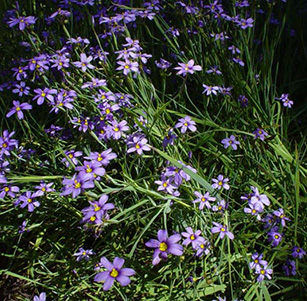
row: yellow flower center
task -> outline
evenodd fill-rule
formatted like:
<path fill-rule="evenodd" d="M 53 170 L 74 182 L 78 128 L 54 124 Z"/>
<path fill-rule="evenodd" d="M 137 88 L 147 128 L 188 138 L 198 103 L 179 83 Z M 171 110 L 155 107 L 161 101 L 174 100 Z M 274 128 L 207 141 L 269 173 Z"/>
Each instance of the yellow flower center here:
<path fill-rule="evenodd" d="M 97 160 L 98 162 L 99 160 L 99 162 L 103 160 L 103 157 L 102 159 L 101 154 L 99 154 Z"/>
<path fill-rule="evenodd" d="M 2 146 L 4 148 L 6 148 L 8 146 L 7 143 L 3 143 Z"/>
<path fill-rule="evenodd" d="M 257 264 L 259 262 L 258 258 L 257 260 L 256 258 L 254 262 Z"/>
<path fill-rule="evenodd" d="M 118 275 L 119 274 L 117 270 L 113 268 L 110 274 L 111 277 L 116 278 Z"/>
<path fill-rule="evenodd" d="M 221 182 L 220 180 L 218 183 L 219 186 L 222 186 L 223 184 L 222 180 Z"/>
<path fill-rule="evenodd" d="M 204 198 L 203 196 L 201 199 L 202 202 L 205 202 L 206 200 L 205 196 Z"/>
<path fill-rule="evenodd" d="M 224 227 L 222 227 L 221 230 L 221 232 L 225 232 L 226 231 Z"/>
<path fill-rule="evenodd" d="M 116 126 L 114 129 L 115 132 L 118 132 L 119 130 L 118 126 L 117 128 Z"/>
<path fill-rule="evenodd" d="M 106 114 L 109 114 L 110 113 L 110 109 L 106 109 Z"/>
<path fill-rule="evenodd" d="M 185 121 L 184 126 L 188 126 L 188 123 L 186 122 Z"/>
<path fill-rule="evenodd" d="M 135 147 L 137 149 L 141 148 L 140 147 L 139 144 L 136 144 Z"/>
<path fill-rule="evenodd" d="M 265 270 L 261 270 L 260 272 L 263 276 L 265 274 Z"/>
<path fill-rule="evenodd" d="M 91 173 L 93 170 L 91 168 L 87 168 L 86 171 L 87 173 Z"/>
<path fill-rule="evenodd" d="M 94 222 L 96 220 L 96 216 L 92 216 L 90 219 L 90 221 Z"/>
<path fill-rule="evenodd" d="M 8 192 L 10 189 L 7 187 L 5 187 L 4 190 L 6 192 Z"/>
<path fill-rule="evenodd" d="M 163 187 L 167 187 L 168 185 L 165 181 L 163 184 Z"/>
<path fill-rule="evenodd" d="M 222 206 L 220 206 L 219 205 L 218 210 L 222 210 Z"/>
<path fill-rule="evenodd" d="M 82 66 L 86 66 L 86 64 L 84 63 L 82 63 Z"/>
<path fill-rule="evenodd" d="M 46 188 L 43 187 L 41 190 L 44 192 L 46 191 Z"/>
<path fill-rule="evenodd" d="M 256 212 L 255 208 L 254 210 L 253 208 L 252 213 L 255 214 Z"/>
<path fill-rule="evenodd" d="M 273 237 L 276 239 L 280 238 L 279 237 L 277 234 Z"/>
<path fill-rule="evenodd" d="M 28 198 L 27 201 L 29 203 L 33 202 L 32 201 L 32 199 Z"/>
<path fill-rule="evenodd" d="M 100 210 L 102 208 L 100 207 L 95 204 L 94 207 L 95 207 L 94 211 L 96 212 Z"/>
<path fill-rule="evenodd" d="M 129 65 L 125 65 L 124 69 L 125 67 L 125 69 L 129 69 Z"/>
<path fill-rule="evenodd" d="M 70 154 L 68 156 L 70 159 L 74 157 L 72 156 L 74 155 Z"/>
<path fill-rule="evenodd" d="M 77 189 L 81 187 L 81 183 L 80 183 L 76 180 L 74 181 L 75 185 L 76 190 Z"/>
<path fill-rule="evenodd" d="M 47 96 L 46 95 L 46 93 L 42 92 L 41 95 L 43 97 Z"/>
<path fill-rule="evenodd" d="M 18 105 L 16 108 L 16 111 L 20 111 L 21 109 Z"/>
<path fill-rule="evenodd" d="M 191 240 L 195 240 L 195 236 L 192 234 L 190 237 Z"/>
<path fill-rule="evenodd" d="M 205 247 L 204 243 L 203 245 L 202 243 L 200 246 L 201 249 L 204 249 Z"/>
<path fill-rule="evenodd" d="M 166 243 L 165 242 L 161 242 L 163 243 L 160 243 L 159 250 L 164 252 L 165 251 L 169 248 L 168 247 Z"/>

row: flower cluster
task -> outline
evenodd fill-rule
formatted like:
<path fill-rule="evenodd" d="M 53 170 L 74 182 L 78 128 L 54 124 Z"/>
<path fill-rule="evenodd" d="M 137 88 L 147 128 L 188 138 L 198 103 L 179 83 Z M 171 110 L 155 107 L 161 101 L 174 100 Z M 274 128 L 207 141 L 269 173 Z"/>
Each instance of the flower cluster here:
<path fill-rule="evenodd" d="M 272 278 L 271 275 L 273 272 L 273 270 L 272 269 L 268 267 L 268 262 L 262 259 L 263 258 L 263 254 L 259 254 L 256 252 L 252 254 L 252 259 L 253 261 L 249 263 L 249 267 L 253 270 L 254 270 L 255 274 L 258 275 L 257 280 L 259 282 L 261 282 L 266 278 L 270 280 Z"/>
<path fill-rule="evenodd" d="M 175 196 L 179 196 L 181 194 L 178 190 L 179 186 L 183 183 L 183 180 L 188 181 L 190 181 L 191 177 L 185 172 L 183 168 L 184 168 L 188 169 L 196 174 L 197 170 L 188 165 L 185 165 L 183 162 L 179 161 L 177 162 L 181 165 L 181 169 L 176 166 L 170 166 L 166 167 L 165 172 L 163 172 L 161 176 L 161 180 L 155 181 L 155 183 L 159 186 L 157 190 L 162 191 L 171 195 Z"/>

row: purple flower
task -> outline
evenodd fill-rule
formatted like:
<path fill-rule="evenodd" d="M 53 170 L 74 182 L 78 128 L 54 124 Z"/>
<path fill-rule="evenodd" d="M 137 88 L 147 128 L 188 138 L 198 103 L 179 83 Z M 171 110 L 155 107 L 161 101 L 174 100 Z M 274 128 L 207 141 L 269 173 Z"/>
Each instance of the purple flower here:
<path fill-rule="evenodd" d="M 244 212 L 252 215 L 257 216 L 257 220 L 261 221 L 261 217 L 259 213 L 262 213 L 264 208 L 263 207 L 262 205 L 258 203 L 255 203 L 251 204 L 250 202 L 249 207 L 251 208 L 244 208 Z"/>
<path fill-rule="evenodd" d="M 127 141 L 127 144 L 128 148 L 127 153 L 137 152 L 138 155 L 142 155 L 143 153 L 143 151 L 150 151 L 150 147 L 147 144 L 147 139 L 142 136 L 137 135 L 136 137 L 136 135 L 132 137 L 132 139 Z"/>
<path fill-rule="evenodd" d="M 164 138 L 162 144 L 163 148 L 166 148 L 168 144 L 169 145 L 173 145 L 174 144 L 174 140 L 177 139 L 177 136 L 174 134 L 172 129 L 168 131 L 168 135 Z"/>
<path fill-rule="evenodd" d="M 267 261 L 263 260 L 262 261 L 263 254 L 259 254 L 256 252 L 252 254 L 252 259 L 253 261 L 249 263 L 249 267 L 252 269 L 254 269 L 258 270 L 262 268 L 263 267 L 267 267 L 268 263 Z"/>
<path fill-rule="evenodd" d="M 82 53 L 81 53 L 80 57 L 80 61 L 74 62 L 73 63 L 76 67 L 81 68 L 84 73 L 87 69 L 87 68 L 92 69 L 96 69 L 94 68 L 96 67 L 89 63 L 93 60 L 93 57 L 91 56 L 87 57 L 86 54 Z"/>
<path fill-rule="evenodd" d="M 84 189 L 92 188 L 95 186 L 92 180 L 89 179 L 89 176 L 80 177 L 79 175 L 74 175 L 71 179 L 65 178 L 62 182 L 63 186 L 64 184 L 65 186 L 61 195 L 64 196 L 71 194 L 73 198 L 76 198 L 80 193 L 84 191 Z"/>
<path fill-rule="evenodd" d="M 13 198 L 17 195 L 14 194 L 20 191 L 19 187 L 15 186 L 5 186 L 1 188 L 0 189 L 0 198 L 5 199 L 3 198 L 7 195 L 11 197 L 12 198 Z"/>
<path fill-rule="evenodd" d="M 295 246 L 294 246 L 291 251 L 292 251 L 291 255 L 295 258 L 299 258 L 302 259 L 306 253 L 302 248 Z"/>
<path fill-rule="evenodd" d="M 24 114 L 23 114 L 22 110 L 31 110 L 33 106 L 27 103 L 22 103 L 21 105 L 19 101 L 13 101 L 13 103 L 14 107 L 6 114 L 7 119 L 8 118 L 14 114 L 17 113 L 17 116 L 20 120 L 24 118 Z"/>
<path fill-rule="evenodd" d="M 211 73 L 219 75 L 223 74 L 222 73 L 218 68 L 218 66 L 211 66 L 206 72 L 206 73 L 211 74 Z"/>
<path fill-rule="evenodd" d="M 35 190 L 36 188 L 37 190 L 34 194 L 35 197 L 38 197 L 43 195 L 48 192 L 52 192 L 56 190 L 50 187 L 55 183 L 52 182 L 47 184 L 42 181 L 41 182 L 39 186 L 35 186 Z"/>
<path fill-rule="evenodd" d="M 83 164 L 83 166 L 79 166 L 75 168 L 76 171 L 80 171 L 79 172 L 78 176 L 81 178 L 86 178 L 90 180 L 97 180 L 101 179 L 97 176 L 103 176 L 105 173 L 105 169 L 100 165 L 102 164 L 96 161 L 84 161 Z"/>
<path fill-rule="evenodd" d="M 285 263 L 286 264 L 282 266 L 282 268 L 286 276 L 287 276 L 294 275 L 292 276 L 296 275 L 296 265 L 294 260 L 287 259 Z"/>
<path fill-rule="evenodd" d="M 230 232 L 227 230 L 227 226 L 222 226 L 224 225 L 215 222 L 211 222 L 214 224 L 214 227 L 211 228 L 211 232 L 214 233 L 219 233 L 219 238 L 223 239 L 225 235 L 229 237 L 230 239 L 234 239 L 234 235 Z"/>
<path fill-rule="evenodd" d="M 215 211 L 222 212 L 228 208 L 228 203 L 224 200 L 222 200 L 218 202 L 217 205 L 212 206 L 212 211 L 217 212 Z"/>
<path fill-rule="evenodd" d="M 60 7 L 61 8 L 57 8 L 59 9 L 51 15 L 49 17 L 50 20 L 54 19 L 57 15 L 64 16 L 64 17 L 68 17 L 70 16 L 70 12 L 66 10 L 65 10 Z"/>
<path fill-rule="evenodd" d="M 190 176 L 187 174 L 181 169 L 177 167 L 173 166 L 170 166 L 166 168 L 166 173 L 165 171 L 164 175 L 170 178 L 170 181 L 173 181 L 176 186 L 180 186 L 182 184 L 183 178 L 185 181 L 189 181 L 190 180 Z M 195 173 L 198 172 L 190 166 L 186 165 L 185 165 L 180 161 L 177 162 L 181 164 Z"/>
<path fill-rule="evenodd" d="M 123 70 L 123 73 L 126 77 L 130 72 L 134 72 L 139 73 L 139 66 L 138 62 L 133 62 L 127 59 L 128 60 L 122 61 L 118 61 L 117 64 L 121 65 L 115 70 Z"/>
<path fill-rule="evenodd" d="M 2 158 L 3 154 L 10 157 L 10 153 L 13 149 L 18 147 L 18 141 L 14 139 L 11 139 L 11 138 L 15 133 L 15 131 L 9 133 L 8 130 L 4 130 L 3 133 L 2 138 L 0 135 L 0 155 Z"/>
<path fill-rule="evenodd" d="M 254 138 L 255 139 L 259 138 L 260 140 L 264 141 L 265 137 L 268 136 L 268 133 L 267 133 L 262 129 L 257 128 L 253 133 L 255 135 Z"/>
<path fill-rule="evenodd" d="M 209 202 L 210 201 L 212 202 L 216 200 L 216 198 L 214 197 L 210 197 L 209 192 L 207 192 L 203 195 L 200 193 L 196 191 L 194 193 L 198 198 L 192 202 L 195 203 L 200 203 L 199 208 L 200 210 L 204 210 L 203 209 L 205 205 L 209 210 L 211 207 L 211 206 Z"/>
<path fill-rule="evenodd" d="M 265 194 L 259 194 L 258 188 L 252 186 L 251 188 L 253 192 L 250 199 L 250 204 L 254 204 L 257 203 L 261 205 L 264 209 L 264 206 L 269 206 L 270 204 L 270 202 L 268 198 Z"/>
<path fill-rule="evenodd" d="M 182 244 L 186 246 L 190 244 L 190 243 L 192 244 L 192 248 L 195 249 L 199 246 L 198 245 L 202 243 L 203 242 L 203 238 L 200 236 L 201 232 L 200 230 L 197 230 L 194 232 L 191 227 L 187 227 L 186 230 L 188 232 L 182 232 L 181 235 L 186 238 L 183 242 Z"/>
<path fill-rule="evenodd" d="M 21 83 L 15 85 L 16 88 L 12 90 L 12 92 L 17 94 L 18 92 L 18 96 L 28 95 L 30 90 L 30 88 L 28 87 L 26 87 L 26 83 L 22 81 L 23 82 L 19 82 Z"/>
<path fill-rule="evenodd" d="M 18 24 L 19 24 L 19 30 L 23 31 L 24 29 L 32 24 L 35 24 L 36 20 L 36 18 L 32 16 L 24 17 L 25 16 L 21 16 L 17 18 L 11 18 L 10 21 L 6 22 L 9 24 L 9 27 L 12 27 Z"/>
<path fill-rule="evenodd" d="M 175 126 L 175 128 L 181 128 L 181 133 L 185 133 L 187 130 L 188 129 L 193 132 L 197 131 L 196 130 L 195 122 L 190 118 L 192 117 L 187 116 L 183 118 L 180 118 Z"/>
<path fill-rule="evenodd" d="M 267 229 L 275 225 L 275 218 L 272 214 L 268 213 L 261 221 L 265 223 L 264 228 L 265 229 Z"/>
<path fill-rule="evenodd" d="M 290 221 L 290 219 L 285 216 L 284 213 L 283 209 L 282 208 L 278 208 L 280 209 L 273 211 L 273 213 L 277 218 L 278 216 L 277 222 L 280 222 L 283 227 L 287 226 L 286 225 L 286 221 Z"/>
<path fill-rule="evenodd" d="M 94 281 L 99 282 L 105 281 L 104 282 L 103 289 L 104 291 L 108 291 L 112 286 L 113 285 L 115 280 L 116 280 L 123 286 L 127 286 L 131 281 L 129 277 L 134 275 L 135 273 L 134 269 L 128 268 L 122 268 L 124 264 L 125 260 L 121 258 L 117 257 L 116 256 L 113 262 L 114 263 L 109 262 L 107 258 L 103 256 L 100 260 L 100 264 L 108 270 L 97 274 L 94 279 Z"/>
<path fill-rule="evenodd" d="M 197 257 L 201 257 L 203 254 L 208 255 L 210 251 L 209 249 L 211 244 L 209 244 L 211 243 L 202 238 L 203 240 L 197 247 L 195 256 L 196 255 Z"/>
<path fill-rule="evenodd" d="M 29 232 L 31 230 L 27 229 L 26 228 L 27 222 L 25 219 L 19 227 L 18 233 L 21 234 L 25 232 Z"/>
<path fill-rule="evenodd" d="M 45 88 L 43 90 L 39 88 L 40 89 L 34 89 L 34 91 L 36 94 L 33 99 L 33 100 L 37 100 L 37 104 L 39 105 L 43 104 L 43 103 L 45 100 L 46 99 L 50 100 L 51 102 L 55 100 L 54 99 L 53 95 L 56 94 L 57 94 L 57 90 L 53 89 Z"/>
<path fill-rule="evenodd" d="M 234 56 L 236 53 L 239 53 L 237 54 L 241 53 L 240 49 L 239 49 L 233 45 L 229 47 L 228 46 L 228 51 L 229 49 Z"/>
<path fill-rule="evenodd" d="M 66 57 L 66 54 L 62 54 L 64 55 L 56 55 L 55 54 L 54 59 L 50 59 L 50 62 L 54 64 L 50 66 L 53 68 L 57 68 L 57 70 L 61 70 L 63 68 L 69 68 L 69 62 L 70 62 L 69 58 Z"/>
<path fill-rule="evenodd" d="M 268 234 L 268 241 L 271 242 L 271 246 L 274 247 L 278 246 L 281 241 L 283 236 L 282 234 L 278 232 L 273 228 Z"/>
<path fill-rule="evenodd" d="M 196 71 L 201 71 L 202 69 L 203 68 L 199 65 L 194 65 L 194 60 L 193 59 L 189 60 L 187 64 L 183 63 L 178 63 L 179 67 L 176 67 L 173 69 L 178 70 L 177 75 L 181 75 L 186 76 L 188 73 L 193 74 L 195 70 Z"/>
<path fill-rule="evenodd" d="M 34 297 L 33 301 L 45 301 L 46 299 L 46 294 L 47 293 L 43 292 L 38 296 L 34 296 Z"/>
<path fill-rule="evenodd" d="M 161 58 L 160 57 L 160 61 L 155 61 L 156 66 L 161 69 L 165 69 L 169 68 L 172 64 L 169 62 Z"/>
<path fill-rule="evenodd" d="M 270 280 L 272 278 L 271 275 L 273 272 L 273 270 L 266 267 L 264 267 L 256 269 L 256 274 L 258 274 L 257 280 L 258 282 L 262 282 L 265 278 L 265 277 L 269 279 Z"/>
<path fill-rule="evenodd" d="M 241 107 L 247 107 L 248 105 L 248 101 L 247 97 L 243 95 L 239 95 L 238 99 L 239 103 L 240 101 Z"/>
<path fill-rule="evenodd" d="M 115 120 L 114 119 L 111 123 L 110 132 L 111 137 L 113 137 L 113 139 L 118 140 L 124 135 L 124 132 L 129 130 L 129 127 L 127 125 L 127 121 L 123 120 L 120 122 L 119 123 Z"/>
<path fill-rule="evenodd" d="M 65 154 L 70 160 L 74 165 L 78 165 L 78 160 L 76 159 L 84 154 L 80 151 L 71 150 L 69 151 L 65 151 Z M 68 161 L 66 157 L 65 157 L 60 161 L 63 163 L 65 163 L 65 166 L 68 167 L 70 166 L 70 162 Z"/>
<path fill-rule="evenodd" d="M 226 138 L 221 141 L 222 145 L 223 144 L 225 149 L 229 147 L 230 146 L 231 146 L 233 150 L 237 150 L 237 145 L 240 145 L 240 142 L 235 139 L 237 138 L 233 135 L 231 135 L 230 138 Z"/>
<path fill-rule="evenodd" d="M 23 208 L 24 208 L 27 206 L 28 206 L 28 210 L 29 212 L 33 212 L 35 208 L 40 206 L 40 204 L 39 202 L 34 200 L 34 199 L 36 196 L 29 191 L 28 191 L 23 195 L 21 195 L 15 203 L 15 206 L 19 205 L 19 203 L 21 203 L 20 207 Z"/>
<path fill-rule="evenodd" d="M 167 230 L 160 230 L 157 232 L 157 236 L 158 240 L 154 239 L 150 239 L 149 241 L 145 243 L 146 246 L 150 248 L 154 248 L 155 250 L 153 255 L 153 259 L 152 263 L 153 265 L 157 265 L 161 260 L 162 259 L 167 259 L 168 254 L 172 254 L 177 256 L 181 256 L 183 253 L 183 246 L 177 243 L 181 238 L 181 234 L 175 234 L 169 237 L 168 236 Z"/>
<path fill-rule="evenodd" d="M 109 214 L 108 216 L 107 211 L 115 208 L 114 204 L 112 203 L 106 203 L 108 200 L 108 196 L 104 194 L 100 197 L 98 201 L 92 201 L 88 202 L 92 205 L 81 210 L 84 215 L 82 222 L 98 224 L 101 224 L 103 219 L 108 220 L 109 218 Z"/>
<path fill-rule="evenodd" d="M 204 88 L 204 92 L 203 90 L 202 94 L 206 94 L 208 96 L 212 94 L 217 95 L 217 94 L 219 91 L 219 87 L 217 86 L 208 86 L 204 84 L 202 85 Z"/>
<path fill-rule="evenodd" d="M 162 181 L 155 181 L 155 184 L 159 185 L 158 189 L 156 190 L 161 191 L 163 191 L 167 193 L 172 195 L 174 191 L 175 190 L 179 187 L 176 186 L 171 184 L 171 179 L 167 179 L 165 175 L 162 175 L 161 180 Z"/>
<path fill-rule="evenodd" d="M 231 189 L 230 188 L 230 186 L 226 183 L 230 180 L 228 178 L 224 178 L 224 176 L 220 174 L 217 179 L 213 179 L 211 180 L 215 183 L 211 185 L 214 189 L 218 189 L 219 190 L 223 188 L 227 190 Z"/>
<path fill-rule="evenodd" d="M 56 96 L 55 101 L 50 101 L 52 108 L 50 111 L 50 112 L 54 112 L 53 111 L 57 114 L 60 109 L 64 111 L 64 107 L 71 110 L 72 108 L 73 110 L 73 106 L 72 102 L 74 101 L 74 98 L 67 95 L 66 91 L 64 92 L 65 91 L 61 92 Z"/>
<path fill-rule="evenodd" d="M 249 19 L 244 19 L 238 20 L 237 19 L 236 24 L 243 29 L 245 29 L 249 27 L 253 27 L 253 22 L 255 21 L 251 18 L 247 18 Z"/>
<path fill-rule="evenodd" d="M 277 99 L 282 101 L 284 107 L 286 107 L 291 108 L 294 102 L 293 101 L 289 99 L 289 94 L 282 94 L 280 98 L 277 98 Z"/>
<path fill-rule="evenodd" d="M 101 153 L 96 152 L 92 152 L 91 151 L 90 156 L 84 158 L 86 159 L 93 160 L 95 160 L 101 164 L 101 165 L 106 166 L 110 163 L 110 161 L 118 157 L 117 156 L 115 153 L 113 153 L 111 148 L 106 150 Z"/>
<path fill-rule="evenodd" d="M 83 89 L 88 88 L 98 88 L 96 87 L 106 86 L 107 84 L 106 80 L 102 79 L 94 78 L 93 77 L 91 82 L 87 82 L 83 84 L 81 88 Z"/>
<path fill-rule="evenodd" d="M 95 254 L 92 249 L 88 250 L 82 249 L 84 248 L 79 248 L 79 251 L 77 252 L 72 255 L 77 257 L 76 260 L 79 261 L 83 259 L 85 259 L 87 262 L 90 258 L 90 255 L 94 255 Z"/>

